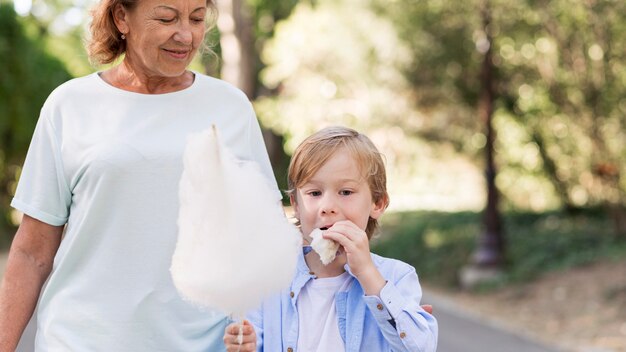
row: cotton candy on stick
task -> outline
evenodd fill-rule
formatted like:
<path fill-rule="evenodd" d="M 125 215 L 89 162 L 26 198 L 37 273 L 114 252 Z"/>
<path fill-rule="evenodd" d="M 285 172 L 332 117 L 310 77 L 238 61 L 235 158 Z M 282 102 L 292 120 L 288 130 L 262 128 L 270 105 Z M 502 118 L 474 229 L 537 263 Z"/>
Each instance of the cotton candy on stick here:
<path fill-rule="evenodd" d="M 184 167 L 180 182 L 179 198 L 180 206 L 178 221 L 179 233 L 171 267 L 173 281 L 181 296 L 200 306 L 218 309 L 225 313 L 241 317 L 247 310 L 257 307 L 265 297 L 288 287 L 295 271 L 298 252 L 301 248 L 301 236 L 297 228 L 287 220 L 269 184 L 260 172 L 256 163 L 238 161 L 223 144 L 215 127 L 189 137 L 184 155 Z"/>

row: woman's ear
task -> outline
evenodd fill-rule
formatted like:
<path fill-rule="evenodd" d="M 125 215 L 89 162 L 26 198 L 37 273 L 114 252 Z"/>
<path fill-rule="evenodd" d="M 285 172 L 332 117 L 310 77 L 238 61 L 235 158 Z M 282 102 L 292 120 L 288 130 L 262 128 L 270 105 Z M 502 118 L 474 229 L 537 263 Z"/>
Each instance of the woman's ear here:
<path fill-rule="evenodd" d="M 113 19 L 117 28 L 121 34 L 126 34 L 129 32 L 128 17 L 128 13 L 126 9 L 121 4 L 117 4 L 113 10 L 112 15 L 113 13 Z"/>

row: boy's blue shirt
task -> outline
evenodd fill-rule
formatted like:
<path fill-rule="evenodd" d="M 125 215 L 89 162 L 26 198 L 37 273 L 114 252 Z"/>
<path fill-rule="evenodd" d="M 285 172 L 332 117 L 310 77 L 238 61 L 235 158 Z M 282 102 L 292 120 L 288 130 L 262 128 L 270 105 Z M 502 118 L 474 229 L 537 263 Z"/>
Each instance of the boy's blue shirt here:
<path fill-rule="evenodd" d="M 420 307 L 422 291 L 414 268 L 403 262 L 371 254 L 373 262 L 387 282 L 380 294 L 380 298 L 376 296 L 365 296 L 362 288 L 346 264 L 345 269 L 352 277 L 352 282 L 348 291 L 336 293 L 335 298 L 339 330 L 344 343 L 346 352 L 367 351 L 367 352 L 388 351 L 435 352 L 437 343 L 438 329 L 436 319 Z M 257 350 L 270 352 L 279 351 L 287 351 L 289 347 L 296 352 L 298 333 L 298 316 L 296 303 L 301 290 L 309 280 L 315 279 L 304 260 L 304 255 L 300 253 L 296 274 L 289 288 L 265 301 L 260 308 L 248 314 L 248 318 L 255 328 L 257 336 Z"/>

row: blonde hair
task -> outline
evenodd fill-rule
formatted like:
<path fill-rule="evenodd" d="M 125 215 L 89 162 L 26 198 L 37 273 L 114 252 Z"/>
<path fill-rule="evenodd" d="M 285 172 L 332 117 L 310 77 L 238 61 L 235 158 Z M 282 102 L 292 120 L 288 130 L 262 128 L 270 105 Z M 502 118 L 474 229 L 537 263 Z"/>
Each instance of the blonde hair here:
<path fill-rule="evenodd" d="M 134 9 L 140 0 L 102 0 L 91 10 L 92 21 L 90 25 L 90 31 L 91 37 L 86 42 L 86 47 L 90 61 L 94 64 L 108 64 L 113 62 L 126 52 L 126 40 L 121 38 L 122 33 L 120 32 L 115 24 L 113 13 L 117 5 L 121 5 L 129 11 Z M 216 24 L 217 16 L 217 8 L 214 0 L 206 0 L 208 11 L 206 32 L 210 31 Z M 203 46 L 200 51 L 208 51 L 211 55 L 212 51 L 203 42 Z"/>
<path fill-rule="evenodd" d="M 356 160 L 361 172 L 365 175 L 372 195 L 373 202 L 377 204 L 383 203 L 383 207 L 388 207 L 389 199 L 386 186 L 386 172 L 382 155 L 368 137 L 350 128 L 340 126 L 326 127 L 306 138 L 296 149 L 291 159 L 288 171 L 288 188 L 287 193 L 293 201 L 297 203 L 296 194 L 296 189 L 307 183 L 329 158 L 340 148 L 346 148 Z M 377 220 L 370 217 L 365 231 L 370 239 L 379 226 Z"/>

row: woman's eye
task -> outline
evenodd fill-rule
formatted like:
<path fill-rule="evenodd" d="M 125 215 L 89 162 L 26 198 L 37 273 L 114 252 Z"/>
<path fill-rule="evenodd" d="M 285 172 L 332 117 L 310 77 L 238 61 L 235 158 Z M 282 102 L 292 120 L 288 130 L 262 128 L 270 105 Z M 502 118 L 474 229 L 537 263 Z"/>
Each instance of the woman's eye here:
<path fill-rule="evenodd" d="M 172 18 L 159 18 L 158 20 L 163 23 L 171 23 L 176 19 Z"/>
<path fill-rule="evenodd" d="M 191 21 L 195 23 L 202 23 L 204 22 L 204 18 L 192 18 Z"/>

